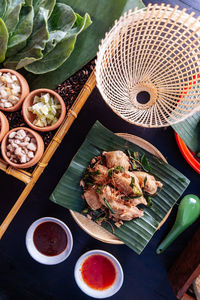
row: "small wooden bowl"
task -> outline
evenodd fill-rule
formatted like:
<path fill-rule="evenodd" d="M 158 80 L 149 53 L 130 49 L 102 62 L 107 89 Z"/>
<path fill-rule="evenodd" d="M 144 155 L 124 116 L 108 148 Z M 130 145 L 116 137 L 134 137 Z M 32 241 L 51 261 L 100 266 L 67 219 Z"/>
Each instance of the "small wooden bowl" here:
<path fill-rule="evenodd" d="M 25 121 L 29 126 L 35 130 L 43 132 L 50 131 L 55 129 L 60 126 L 60 125 L 64 119 L 66 114 L 66 107 L 64 102 L 61 96 L 52 90 L 48 89 L 38 89 L 33 91 L 25 98 L 22 108 L 22 113 Z M 34 96 L 39 95 L 42 93 L 48 93 L 50 94 L 58 100 L 61 106 L 61 111 L 60 116 L 55 124 L 48 126 L 43 127 L 35 126 L 33 123 L 36 117 L 37 116 L 27 109 L 33 105 Z"/>
<path fill-rule="evenodd" d="M 7 163 L 16 168 L 22 168 L 20 169 L 28 168 L 34 165 L 39 161 L 43 154 L 44 150 L 44 143 L 42 137 L 36 132 L 26 127 L 18 127 L 9 131 L 4 137 L 1 144 L 1 152 L 4 159 Z M 20 130 L 21 129 L 22 129 L 32 134 L 35 139 L 36 139 L 37 145 L 37 149 L 35 153 L 35 156 L 28 162 L 23 164 L 19 163 L 17 164 L 12 162 L 7 156 L 6 152 L 7 140 L 10 133 L 14 131 Z"/>
<path fill-rule="evenodd" d="M 1 141 L 5 135 L 9 130 L 9 123 L 5 115 L 1 112 L 0 113 L 0 143 Z"/>
<path fill-rule="evenodd" d="M 19 101 L 13 106 L 9 108 L 4 108 L 0 107 L 0 110 L 11 112 L 16 111 L 20 109 L 25 98 L 29 93 L 30 91 L 29 86 L 25 78 L 19 73 L 11 69 L 0 69 L 0 72 L 4 73 L 8 73 L 8 72 L 16 76 L 19 81 L 19 82 L 21 86 L 21 96 Z"/>

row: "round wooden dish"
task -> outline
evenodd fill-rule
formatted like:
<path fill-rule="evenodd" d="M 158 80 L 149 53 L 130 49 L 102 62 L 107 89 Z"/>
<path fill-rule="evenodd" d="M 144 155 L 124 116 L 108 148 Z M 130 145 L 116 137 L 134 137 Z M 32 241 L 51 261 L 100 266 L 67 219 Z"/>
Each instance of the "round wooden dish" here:
<path fill-rule="evenodd" d="M 187 146 L 177 133 L 175 131 L 175 135 L 176 141 L 181 152 L 183 156 L 188 163 L 196 172 L 200 174 L 200 160 L 196 159 L 195 157 L 195 153 L 192 152 Z"/>
<path fill-rule="evenodd" d="M 1 152 L 4 159 L 7 163 L 16 168 L 22 168 L 20 169 L 28 168 L 34 165 L 39 161 L 43 154 L 44 150 L 44 143 L 42 137 L 36 132 L 31 129 L 24 127 L 18 127 L 9 131 L 5 136 L 2 141 L 1 146 Z M 10 161 L 6 154 L 7 139 L 10 133 L 14 131 L 20 130 L 21 129 L 22 129 L 31 133 L 36 140 L 37 144 L 37 149 L 35 153 L 35 155 L 29 162 L 22 164 L 21 163 L 17 164 Z"/>
<path fill-rule="evenodd" d="M 103 242 L 113 244 L 124 244 L 123 242 L 103 228 L 79 213 L 74 211 L 70 210 L 70 212 L 72 216 L 78 225 L 88 234 L 94 238 Z M 165 158 L 158 149 L 148 142 L 141 138 L 130 134 L 122 133 L 117 133 L 117 135 L 135 144 L 148 151 L 154 155 L 160 158 L 164 161 L 167 162 Z M 165 222 L 171 211 L 171 209 L 159 225 L 157 229 L 159 229 L 163 224 Z"/>
<path fill-rule="evenodd" d="M 33 91 L 26 97 L 26 98 L 23 104 L 22 111 L 24 119 L 29 126 L 35 130 L 43 132 L 50 131 L 55 129 L 60 126 L 60 125 L 64 119 L 64 118 L 66 114 L 66 107 L 64 102 L 61 96 L 52 90 L 48 89 L 38 89 Z M 35 126 L 33 123 L 36 117 L 36 115 L 29 111 L 28 108 L 32 106 L 33 104 L 34 97 L 37 95 L 41 95 L 41 93 L 48 93 L 58 100 L 61 106 L 61 111 L 60 116 L 55 124 L 48 126 L 43 127 Z"/>
<path fill-rule="evenodd" d="M 21 95 L 20 99 L 17 103 L 17 104 L 9 108 L 4 108 L 0 107 L 1 110 L 11 112 L 16 111 L 20 109 L 25 98 L 29 93 L 30 89 L 29 90 L 29 86 L 25 78 L 19 73 L 11 69 L 0 69 L 0 72 L 4 73 L 8 73 L 8 72 L 16 76 L 20 84 L 21 88 Z"/>
<path fill-rule="evenodd" d="M 5 115 L 1 112 L 0 113 L 0 143 L 1 141 L 5 135 L 9 130 L 9 123 Z"/>

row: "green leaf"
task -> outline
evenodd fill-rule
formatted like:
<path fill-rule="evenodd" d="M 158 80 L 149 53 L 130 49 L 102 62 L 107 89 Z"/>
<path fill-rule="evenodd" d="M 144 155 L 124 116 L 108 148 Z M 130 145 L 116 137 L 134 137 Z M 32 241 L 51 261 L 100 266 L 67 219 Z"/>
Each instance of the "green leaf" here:
<path fill-rule="evenodd" d="M 7 5 L 7 0 L 3 0 L 1 1 L 0 10 L 0 17 L 3 18 L 6 11 Z"/>
<path fill-rule="evenodd" d="M 152 207 L 153 203 L 152 204 L 152 200 L 150 196 L 148 196 L 146 200 L 147 200 L 147 205 L 148 207 Z"/>
<path fill-rule="evenodd" d="M 145 155 L 142 155 L 141 159 L 142 169 L 143 167 L 144 171 L 149 172 L 151 172 L 151 167 L 147 158 Z"/>
<path fill-rule="evenodd" d="M 3 19 L 7 28 L 9 35 L 14 31 L 19 21 L 19 17 L 22 5 L 25 4 L 25 0 L 7 0 L 7 5 L 6 10 L 3 16 Z"/>
<path fill-rule="evenodd" d="M 59 3 L 64 3 L 72 7 L 74 11 L 82 15 L 83 15 L 87 12 L 91 17 L 93 24 L 78 37 L 75 49 L 70 56 L 65 62 L 65 63 L 56 70 L 49 73 L 48 74 L 36 75 L 26 72 L 25 75 L 32 89 L 35 89 L 41 87 L 47 87 L 52 89 L 69 77 L 84 66 L 88 62 L 95 57 L 97 52 L 100 41 L 105 35 L 105 32 L 109 31 L 115 20 L 119 18 L 124 12 L 136 7 L 140 8 L 145 7 L 141 0 L 119 0 L 121 1 L 112 0 L 59 0 Z"/>
<path fill-rule="evenodd" d="M 45 9 L 41 7 L 34 18 L 34 24 L 32 33 L 27 42 L 27 43 L 26 47 L 22 49 L 22 51 L 13 56 L 10 57 L 5 61 L 4 66 L 8 68 L 15 69 L 19 69 L 29 64 L 42 58 L 43 56 L 42 51 L 44 50 L 47 40 L 48 42 L 49 35 L 47 26 L 47 22 L 48 10 Z"/>
<path fill-rule="evenodd" d="M 56 3 L 56 0 L 33 0 L 34 14 L 37 14 L 39 10 L 41 7 L 47 10 L 48 10 L 48 18 L 50 17 L 53 11 L 54 7 Z"/>
<path fill-rule="evenodd" d="M 83 18 L 77 14 L 77 18 L 74 27 L 68 31 L 67 32 L 65 36 L 55 47 L 52 51 L 45 56 L 44 56 L 42 60 L 39 61 L 29 65 L 25 67 L 26 70 L 33 73 L 37 74 L 41 74 L 53 71 L 55 70 L 64 63 L 71 54 L 74 48 L 77 37 L 79 33 L 84 30 L 91 24 L 91 20 L 89 14 L 88 16 L 87 12 Z"/>
<path fill-rule="evenodd" d="M 112 214 L 116 214 L 115 213 L 110 206 L 107 200 L 105 199 L 107 198 L 103 198 L 104 201 L 107 207 L 111 212 Z"/>
<path fill-rule="evenodd" d="M 48 21 L 49 39 L 44 50 L 43 55 L 44 56 L 45 56 L 54 49 L 57 44 L 65 37 L 67 31 L 71 29 L 74 24 L 76 20 L 76 15 L 71 7 L 67 5 L 62 3 L 57 3 L 59 4 L 56 4 L 49 20 Z"/>
<path fill-rule="evenodd" d="M 33 26 L 33 21 L 34 13 L 32 5 L 27 5 L 29 6 L 23 6 L 20 13 L 19 22 L 16 28 L 12 34 L 9 38 L 8 44 L 8 48 L 6 53 L 6 57 L 8 57 L 14 55 L 26 46 L 27 39 L 28 39 L 32 32 Z"/>
<path fill-rule="evenodd" d="M 135 183 L 135 179 L 132 175 L 131 177 L 131 181 L 130 186 L 131 187 L 133 188 Z"/>
<path fill-rule="evenodd" d="M 4 22 L 0 17 L 0 63 L 4 61 L 7 48 L 8 38 L 8 32 Z"/>
<path fill-rule="evenodd" d="M 146 156 L 152 168 L 151 174 L 157 177 L 155 178 L 163 183 L 163 187 L 159 194 L 152 197 L 153 201 L 153 205 L 151 208 L 147 207 L 143 208 L 144 212 L 144 216 L 124 223 L 120 228 L 114 227 L 114 234 L 128 246 L 137 253 L 140 254 L 148 243 L 149 242 L 160 223 L 188 186 L 189 180 L 176 169 L 139 147 L 117 136 L 97 122 L 96 122 L 88 134 L 85 140 L 70 164 L 51 196 L 50 199 L 54 202 L 64 207 L 80 212 L 85 208 L 85 202 L 81 196 L 83 192 L 80 186 L 80 182 L 83 173 L 90 162 L 92 157 L 100 155 L 102 151 L 119 150 L 126 152 L 128 148 L 132 152 L 136 151 Z M 112 229 L 103 222 L 101 226 L 112 233 Z M 177 178 L 184 178 L 186 181 L 177 181 Z"/>
<path fill-rule="evenodd" d="M 200 121 L 200 111 L 190 117 L 185 120 L 172 126 L 173 128 L 178 134 L 185 143 L 192 151 L 196 153 L 199 151 L 200 151 L 200 125 L 199 127 Z"/>

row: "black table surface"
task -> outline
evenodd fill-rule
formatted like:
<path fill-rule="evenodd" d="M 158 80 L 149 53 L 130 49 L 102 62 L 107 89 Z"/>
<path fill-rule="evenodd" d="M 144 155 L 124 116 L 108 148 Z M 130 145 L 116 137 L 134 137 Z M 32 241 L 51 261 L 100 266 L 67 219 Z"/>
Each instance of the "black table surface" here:
<path fill-rule="evenodd" d="M 175 220 L 177 206 L 175 206 L 167 220 L 160 230 L 156 232 L 148 245 L 140 256 L 124 245 L 113 245 L 103 243 L 92 238 L 79 228 L 67 210 L 49 201 L 49 196 L 69 164 L 73 156 L 79 148 L 92 125 L 97 119 L 105 126 L 114 132 L 121 132 L 133 134 L 142 137 L 157 147 L 170 163 L 188 177 L 192 181 L 184 194 L 192 193 L 199 195 L 199 176 L 187 163 L 182 156 L 175 141 L 173 129 L 169 127 L 160 129 L 148 129 L 137 127 L 126 122 L 117 117 L 103 101 L 96 87 L 88 100 L 47 167 L 6 232 L 1 241 L 0 254 L 0 299 L 92 299 L 80 291 L 74 280 L 74 267 L 77 260 L 84 252 L 94 249 L 106 250 L 115 256 L 120 262 L 124 271 L 124 283 L 119 292 L 109 299 L 144 300 L 157 300 L 164 299 L 171 300 L 176 299 L 167 277 L 167 271 L 192 237 L 200 222 L 196 222 L 181 235 L 163 254 L 157 255 L 155 251 L 158 245 L 168 232 Z M 60 219 L 68 225 L 73 235 L 74 243 L 72 253 L 66 261 L 54 266 L 45 266 L 33 260 L 27 252 L 25 244 L 25 237 L 27 229 L 35 220 L 45 216 L 52 216 Z M 1 200 L 0 221 L 2 221 L 22 191 L 24 184 L 0 171 Z M 199 15 L 200 4 L 199 0 L 169 1 L 163 2 L 188 8 L 189 12 L 194 11 Z M 161 1 L 151 1 L 152 4 Z M 144 1 L 145 5 L 150 1 Z"/>

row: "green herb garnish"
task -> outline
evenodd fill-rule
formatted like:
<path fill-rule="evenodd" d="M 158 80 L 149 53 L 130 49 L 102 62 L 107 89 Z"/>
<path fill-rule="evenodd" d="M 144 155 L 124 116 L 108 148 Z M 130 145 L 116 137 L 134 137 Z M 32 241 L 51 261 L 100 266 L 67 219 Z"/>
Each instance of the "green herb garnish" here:
<path fill-rule="evenodd" d="M 110 206 L 107 200 L 105 199 L 107 198 L 103 198 L 104 201 L 107 207 L 111 212 L 112 214 L 116 214 L 115 213 Z"/>
<path fill-rule="evenodd" d="M 83 215 L 84 214 L 87 214 L 88 212 L 88 208 L 86 208 L 82 210 Z"/>
<path fill-rule="evenodd" d="M 128 201 L 132 199 L 136 199 L 141 197 L 141 195 L 137 196 L 124 197 L 120 198 L 125 201 Z"/>
<path fill-rule="evenodd" d="M 93 171 L 91 172 L 87 169 L 83 175 L 83 179 L 86 185 L 93 185 L 94 183 L 94 179 L 92 178 L 101 174 L 99 170 Z"/>
<path fill-rule="evenodd" d="M 95 171 L 90 172 L 88 173 L 92 176 L 97 176 L 101 174 L 99 170 L 97 170 Z"/>
<path fill-rule="evenodd" d="M 133 152 L 133 158 L 137 161 L 139 161 L 139 153 L 137 152 Z"/>
<path fill-rule="evenodd" d="M 112 178 L 113 173 L 113 169 L 112 168 L 108 170 L 108 177 L 111 178 Z"/>
<path fill-rule="evenodd" d="M 118 166 L 114 168 L 114 172 L 124 172 L 125 171 L 123 167 L 122 166 Z"/>
<path fill-rule="evenodd" d="M 97 186 L 96 191 L 98 194 L 102 194 L 102 190 L 104 187 L 104 185 L 100 185 L 102 186 Z"/>
<path fill-rule="evenodd" d="M 147 205 L 148 207 L 152 207 L 153 203 L 152 204 L 152 200 L 150 196 L 148 196 L 146 200 L 147 200 Z"/>
<path fill-rule="evenodd" d="M 200 157 L 200 151 L 199 152 L 198 151 L 196 155 L 199 159 Z"/>
<path fill-rule="evenodd" d="M 109 169 L 108 172 L 108 177 L 112 178 L 114 172 L 115 173 L 124 172 L 125 171 L 123 167 L 121 166 L 117 166 L 117 167 Z"/>
<path fill-rule="evenodd" d="M 134 159 L 133 158 L 129 149 L 126 150 L 128 155 L 130 159 Z"/>
<path fill-rule="evenodd" d="M 133 188 L 135 184 L 135 179 L 132 175 L 131 177 L 131 181 L 130 186 L 131 187 Z"/>
<path fill-rule="evenodd" d="M 144 171 L 149 172 L 151 171 L 151 168 L 148 160 L 146 156 L 144 155 L 142 155 L 141 160 L 141 164 Z"/>
<path fill-rule="evenodd" d="M 147 180 L 147 176 L 145 176 L 144 183 L 143 189 L 145 187 Z"/>

